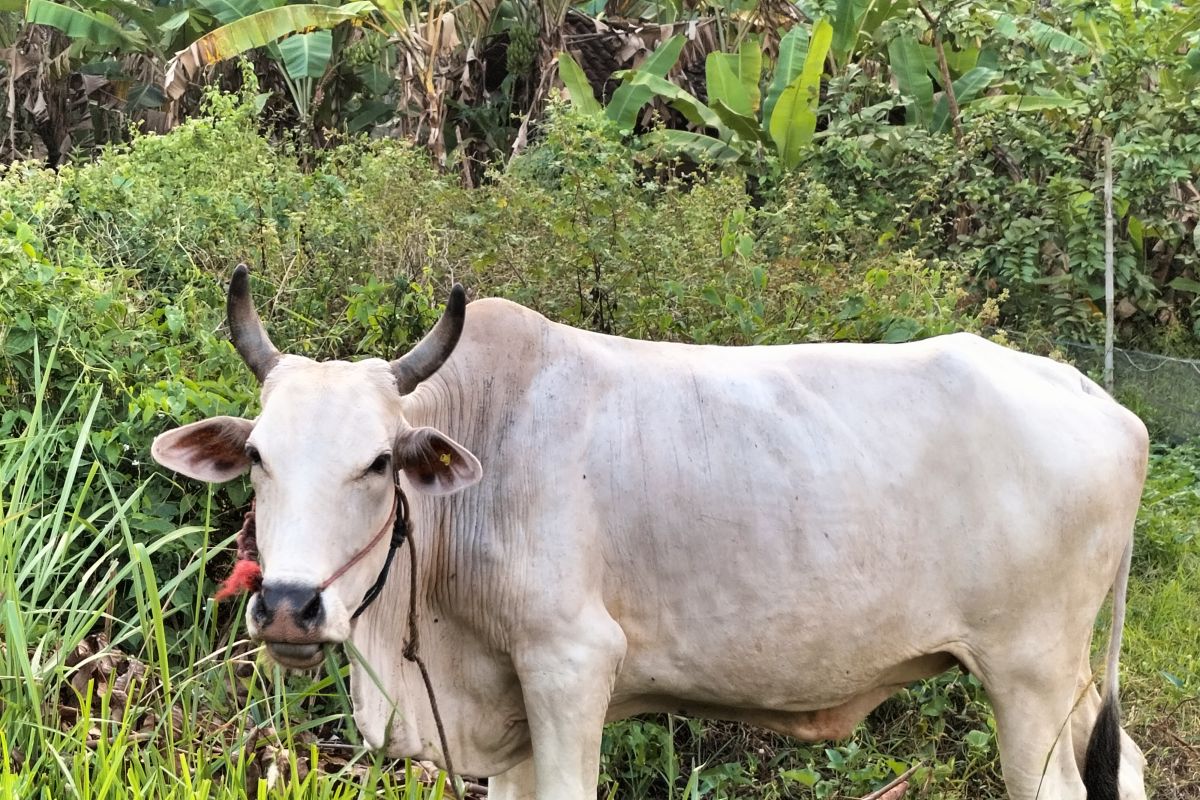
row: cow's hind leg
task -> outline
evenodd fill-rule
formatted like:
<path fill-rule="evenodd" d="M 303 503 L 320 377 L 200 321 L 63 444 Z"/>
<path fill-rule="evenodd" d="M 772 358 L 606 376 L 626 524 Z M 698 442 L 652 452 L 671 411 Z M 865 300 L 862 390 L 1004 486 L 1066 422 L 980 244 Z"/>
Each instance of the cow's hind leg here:
<path fill-rule="evenodd" d="M 1078 662 L 1075 657 L 1059 658 L 1044 651 L 1037 657 L 1013 658 L 1021 652 L 1032 654 L 1038 652 L 1017 644 L 998 659 L 982 658 L 976 663 L 965 662 L 984 684 L 995 712 L 1003 776 L 1011 800 L 1086 800 L 1086 791 L 1076 762 L 1071 716 L 1076 694 Z"/>

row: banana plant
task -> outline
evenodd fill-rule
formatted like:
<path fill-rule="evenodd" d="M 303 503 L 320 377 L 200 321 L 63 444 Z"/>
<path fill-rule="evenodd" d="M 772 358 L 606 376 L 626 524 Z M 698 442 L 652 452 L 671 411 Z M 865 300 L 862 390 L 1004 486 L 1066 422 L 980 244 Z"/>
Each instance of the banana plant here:
<path fill-rule="evenodd" d="M 275 0 L 198 0 L 222 25 L 197 39 L 190 46 L 176 53 L 166 67 L 165 90 L 173 100 L 182 97 L 189 79 L 201 66 L 213 64 L 262 47 L 280 64 L 282 76 L 301 119 L 306 123 L 310 120 L 316 85 L 330 66 L 334 50 L 333 28 L 345 22 L 361 21 L 375 10 L 375 5 L 367 0 L 359 0 L 339 6 L 317 5 L 281 5 Z"/>
<path fill-rule="evenodd" d="M 92 75 L 103 75 L 114 87 L 114 94 L 124 97 L 129 109 L 158 107 L 165 98 L 157 85 L 135 79 L 126 73 L 116 56 L 140 56 L 154 64 L 162 63 L 167 55 L 190 35 L 186 27 L 192 20 L 192 8 L 177 4 L 157 4 L 143 0 L 108 0 L 104 3 L 81 2 L 77 5 L 53 0 L 29 0 L 24 4 L 25 22 L 56 28 L 71 40 L 70 53 L 79 70 Z"/>
<path fill-rule="evenodd" d="M 832 19 L 834 32 L 830 55 L 833 62 L 835 74 L 840 74 L 851 63 L 864 38 L 871 40 L 876 38 L 882 25 L 892 18 L 908 13 L 912 7 L 910 0 L 837 0 Z"/>
<path fill-rule="evenodd" d="M 778 63 L 764 99 L 761 91 L 763 53 L 756 41 L 744 40 L 736 53 L 711 52 L 706 59 L 707 104 L 666 78 L 682 47 L 681 37 L 674 37 L 659 47 L 641 67 L 616 74 L 623 80 L 608 107 L 602 109 L 577 62 L 566 52 L 559 54 L 559 73 L 576 107 L 584 113 L 608 116 L 624 133 L 632 130 L 639 110 L 656 95 L 682 114 L 696 130 L 656 130 L 645 137 L 649 144 L 696 160 L 719 163 L 750 162 L 764 149 L 775 151 L 787 170 L 798 166 L 815 133 L 821 79 L 834 32 L 830 23 L 823 18 L 813 26 L 812 36 L 803 25 L 794 26 L 780 41 Z"/>
<path fill-rule="evenodd" d="M 951 126 L 949 98 L 945 91 L 935 94 L 933 76 L 937 74 L 935 56 L 930 48 L 917 42 L 912 36 L 905 34 L 894 38 L 888 45 L 888 55 L 891 70 L 902 96 L 908 100 L 906 107 L 906 122 L 927 128 L 932 132 L 946 132 Z M 973 62 L 959 58 L 960 75 L 952 80 L 953 92 L 962 110 L 972 112 L 988 108 L 1003 107 L 1010 95 L 980 96 L 1003 75 L 998 66 L 998 58 L 995 50 L 986 49 L 973 53 Z M 1039 109 L 1054 107 L 1052 98 L 1034 98 L 1017 95 L 1015 99 L 1027 101 L 1029 107 L 1019 110 L 1032 110 L 1040 102 Z"/>
<path fill-rule="evenodd" d="M 351 129 L 359 129 L 396 108 L 378 101 L 402 77 L 425 94 L 428 126 L 440 130 L 445 109 L 444 87 L 436 80 L 435 66 L 444 55 L 465 51 L 459 30 L 471 34 L 495 11 L 496 0 L 355 0 L 338 5 L 322 0 L 285 6 L 286 0 L 197 0 L 212 10 L 222 24 L 174 55 L 167 67 L 165 89 L 173 99 L 181 96 L 199 69 L 262 47 L 277 61 L 302 119 L 309 119 L 317 87 L 330 81 L 330 71 L 345 66 L 350 68 L 363 88 L 360 111 L 350 122 Z M 358 42 L 367 44 L 357 58 L 341 49 L 350 25 L 364 31 Z M 430 141 L 440 159 L 444 161 L 443 136 L 432 136 Z M 407 65 L 400 75 L 394 68 L 399 59 Z M 339 94 L 326 90 L 326 99 Z"/>
<path fill-rule="evenodd" d="M 181 31 L 190 18 L 190 9 L 179 5 L 159 5 L 141 0 L 108 0 L 104 4 L 82 2 L 77 5 L 53 0 L 30 0 L 25 4 L 25 22 L 46 25 L 60 31 L 81 47 L 100 53 L 143 54 L 160 58 L 170 51 L 171 46 L 185 33 Z"/>
<path fill-rule="evenodd" d="M 636 125 L 640 110 L 652 99 L 654 92 L 649 86 L 626 80 L 615 90 L 608 106 L 604 107 L 597 101 L 582 68 L 568 52 L 563 51 L 558 56 L 559 77 L 567 88 L 573 105 L 588 114 L 603 115 L 615 123 L 620 131 L 625 134 L 632 132 Z M 666 76 L 677 62 L 685 43 L 685 36 L 677 34 L 660 43 L 636 71 L 628 71 L 627 76 L 637 72 L 665 80 Z"/>

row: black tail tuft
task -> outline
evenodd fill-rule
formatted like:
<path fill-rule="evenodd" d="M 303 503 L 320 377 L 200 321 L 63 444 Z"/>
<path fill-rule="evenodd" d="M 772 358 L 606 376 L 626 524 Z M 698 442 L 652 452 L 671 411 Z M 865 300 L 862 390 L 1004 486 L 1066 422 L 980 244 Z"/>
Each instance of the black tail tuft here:
<path fill-rule="evenodd" d="M 1121 749 L 1119 705 L 1114 694 L 1104 700 L 1090 737 L 1086 753 L 1084 773 L 1084 782 L 1087 792 L 1087 800 L 1119 800 L 1118 781 Z"/>

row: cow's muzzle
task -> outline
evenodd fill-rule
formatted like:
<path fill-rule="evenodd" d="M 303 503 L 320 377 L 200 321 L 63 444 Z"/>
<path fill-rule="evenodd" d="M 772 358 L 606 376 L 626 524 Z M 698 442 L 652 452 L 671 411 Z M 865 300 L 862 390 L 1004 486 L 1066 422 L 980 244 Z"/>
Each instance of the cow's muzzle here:
<path fill-rule="evenodd" d="M 251 600 L 249 614 L 254 630 L 254 637 L 264 642 L 271 657 L 285 667 L 304 669 L 316 666 L 323 660 L 322 645 L 326 643 L 322 633 L 325 615 L 320 588 L 287 583 L 277 584 L 266 583 Z"/>

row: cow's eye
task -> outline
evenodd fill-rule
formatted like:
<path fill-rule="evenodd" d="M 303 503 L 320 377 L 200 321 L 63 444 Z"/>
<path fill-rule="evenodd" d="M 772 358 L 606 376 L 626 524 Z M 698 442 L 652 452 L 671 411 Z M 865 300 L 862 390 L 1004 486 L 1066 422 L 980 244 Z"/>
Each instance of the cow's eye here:
<path fill-rule="evenodd" d="M 387 470 L 390 463 L 390 454 L 384 453 L 378 456 L 370 465 L 367 471 L 373 474 L 384 474 Z"/>
<path fill-rule="evenodd" d="M 253 466 L 261 466 L 262 462 L 261 456 L 257 448 L 252 445 L 247 445 L 245 449 L 245 454 Z"/>

